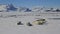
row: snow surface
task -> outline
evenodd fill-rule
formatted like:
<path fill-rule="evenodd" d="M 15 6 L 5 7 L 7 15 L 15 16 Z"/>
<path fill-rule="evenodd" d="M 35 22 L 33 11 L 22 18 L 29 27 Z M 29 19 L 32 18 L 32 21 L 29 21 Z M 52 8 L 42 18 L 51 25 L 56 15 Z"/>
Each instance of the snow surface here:
<path fill-rule="evenodd" d="M 1 12 L 0 13 L 0 34 L 60 34 L 60 20 L 58 19 L 52 19 L 53 18 L 59 18 L 60 17 L 60 13 L 38 13 L 40 12 L 36 13 L 32 12 L 33 13 L 29 12 L 21 13 L 23 12 L 19 13 L 21 12 L 3 12 L 5 13 Z M 27 26 L 26 23 L 31 22 L 31 23 L 37 19 L 41 19 L 39 18 L 45 18 L 47 22 L 43 25 L 39 25 Z M 18 25 L 16 24 L 20 21 L 23 21 L 21 22 L 25 25 Z M 11 16 L 11 15 L 17 15 L 12 17 Z M 50 18 L 51 18 L 51 19 L 50 19 Z"/>

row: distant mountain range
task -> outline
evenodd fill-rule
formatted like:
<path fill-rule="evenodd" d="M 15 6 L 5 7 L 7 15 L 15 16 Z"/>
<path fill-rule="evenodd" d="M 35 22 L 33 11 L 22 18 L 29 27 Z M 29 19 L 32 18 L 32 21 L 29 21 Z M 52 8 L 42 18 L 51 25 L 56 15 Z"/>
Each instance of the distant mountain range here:
<path fill-rule="evenodd" d="M 18 8 L 13 5 L 14 4 L 3 5 L 5 4 L 0 4 L 0 12 L 9 12 L 13 11 L 24 12 L 60 12 L 60 9 L 56 8 L 58 9 L 52 8 L 48 8 L 48 9 L 41 7 L 43 8 L 37 7 L 35 7 L 31 9 L 30 8 L 22 7 L 18 7 Z"/>

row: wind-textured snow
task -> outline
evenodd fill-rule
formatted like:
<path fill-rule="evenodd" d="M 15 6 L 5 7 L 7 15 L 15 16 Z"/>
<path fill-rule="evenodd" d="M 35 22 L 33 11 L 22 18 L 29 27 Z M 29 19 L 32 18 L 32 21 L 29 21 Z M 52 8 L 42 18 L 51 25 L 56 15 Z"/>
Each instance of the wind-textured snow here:
<path fill-rule="evenodd" d="M 38 13 L 30 12 L 20 12 L 22 13 L 18 12 L 1 12 L 0 15 L 0 34 L 60 34 L 60 20 L 58 19 L 49 19 L 52 18 L 59 18 L 60 17 L 60 13 L 42 13 L 36 12 Z M 31 23 L 37 19 L 41 19 L 39 18 L 45 18 L 47 22 L 43 25 L 39 25 L 27 26 L 26 23 L 31 22 Z M 17 24 L 20 20 L 24 25 L 17 25 Z M 11 15 L 15 15 L 17 16 L 12 16 L 11 18 Z M 9 16 L 9 17 L 8 18 L 8 16 Z"/>

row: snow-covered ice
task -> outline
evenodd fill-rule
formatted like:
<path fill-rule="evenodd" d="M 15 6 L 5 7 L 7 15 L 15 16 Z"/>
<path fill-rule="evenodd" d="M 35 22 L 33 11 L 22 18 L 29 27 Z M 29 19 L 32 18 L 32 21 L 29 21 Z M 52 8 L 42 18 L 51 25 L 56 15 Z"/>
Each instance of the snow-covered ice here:
<path fill-rule="evenodd" d="M 48 18 L 51 18 L 56 17 L 54 18 L 58 17 L 56 18 L 60 17 L 59 14 L 60 13 L 55 13 L 59 15 L 58 16 L 54 14 L 55 15 L 51 15 L 49 12 L 48 14 L 46 13 L 42 14 L 44 13 L 23 13 L 15 12 L 17 13 L 9 12 L 11 13 L 5 12 L 7 13 L 0 13 L 0 16 L 2 15 L 2 17 L 0 17 L 0 29 L 0 34 L 60 34 L 60 20 L 50 19 Z M 39 19 L 40 18 L 45 18 L 47 22 L 45 22 L 47 23 L 43 25 L 39 25 L 27 26 L 26 24 L 27 22 L 31 22 L 32 24 L 32 21 L 36 20 L 34 19 Z M 18 25 L 16 24 L 20 21 L 23 21 L 21 22 L 25 25 Z M 7 17 L 10 15 L 19 15 L 16 17 Z M 27 14 L 25 16 L 19 16 L 21 14 Z M 35 14 L 39 15 L 38 14 L 42 16 L 32 16 L 34 15 L 32 14 L 37 15 Z M 26 16 L 28 14 L 30 14 L 30 16 Z"/>

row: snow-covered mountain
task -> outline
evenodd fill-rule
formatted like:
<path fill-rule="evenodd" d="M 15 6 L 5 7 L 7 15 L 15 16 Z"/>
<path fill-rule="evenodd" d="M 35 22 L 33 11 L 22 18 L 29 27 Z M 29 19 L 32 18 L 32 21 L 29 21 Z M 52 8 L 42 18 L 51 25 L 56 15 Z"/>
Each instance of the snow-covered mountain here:
<path fill-rule="evenodd" d="M 7 6 L 7 10 L 16 11 L 17 11 L 17 8 L 12 4 L 11 4 Z"/>
<path fill-rule="evenodd" d="M 2 4 L 0 6 L 0 12 L 10 12 L 14 11 L 21 12 L 29 12 L 33 11 L 29 9 L 30 8 L 22 7 L 18 7 L 18 8 L 13 5 L 14 4 L 10 4 L 6 5 Z"/>
<path fill-rule="evenodd" d="M 6 12 L 7 10 L 7 5 L 0 4 L 0 12 Z"/>
<path fill-rule="evenodd" d="M 24 7 L 19 7 L 17 11 L 22 12 L 30 12 L 33 11 L 28 8 Z"/>
<path fill-rule="evenodd" d="M 0 12 L 9 12 L 9 10 L 14 11 L 16 11 L 18 9 L 16 8 L 11 4 L 9 5 L 0 4 Z"/>
<path fill-rule="evenodd" d="M 31 9 L 26 7 L 16 7 L 12 4 L 4 5 L 6 4 L 0 4 L 0 12 L 60 12 L 60 9 L 56 8 L 51 8 L 39 7 L 32 7 Z"/>

